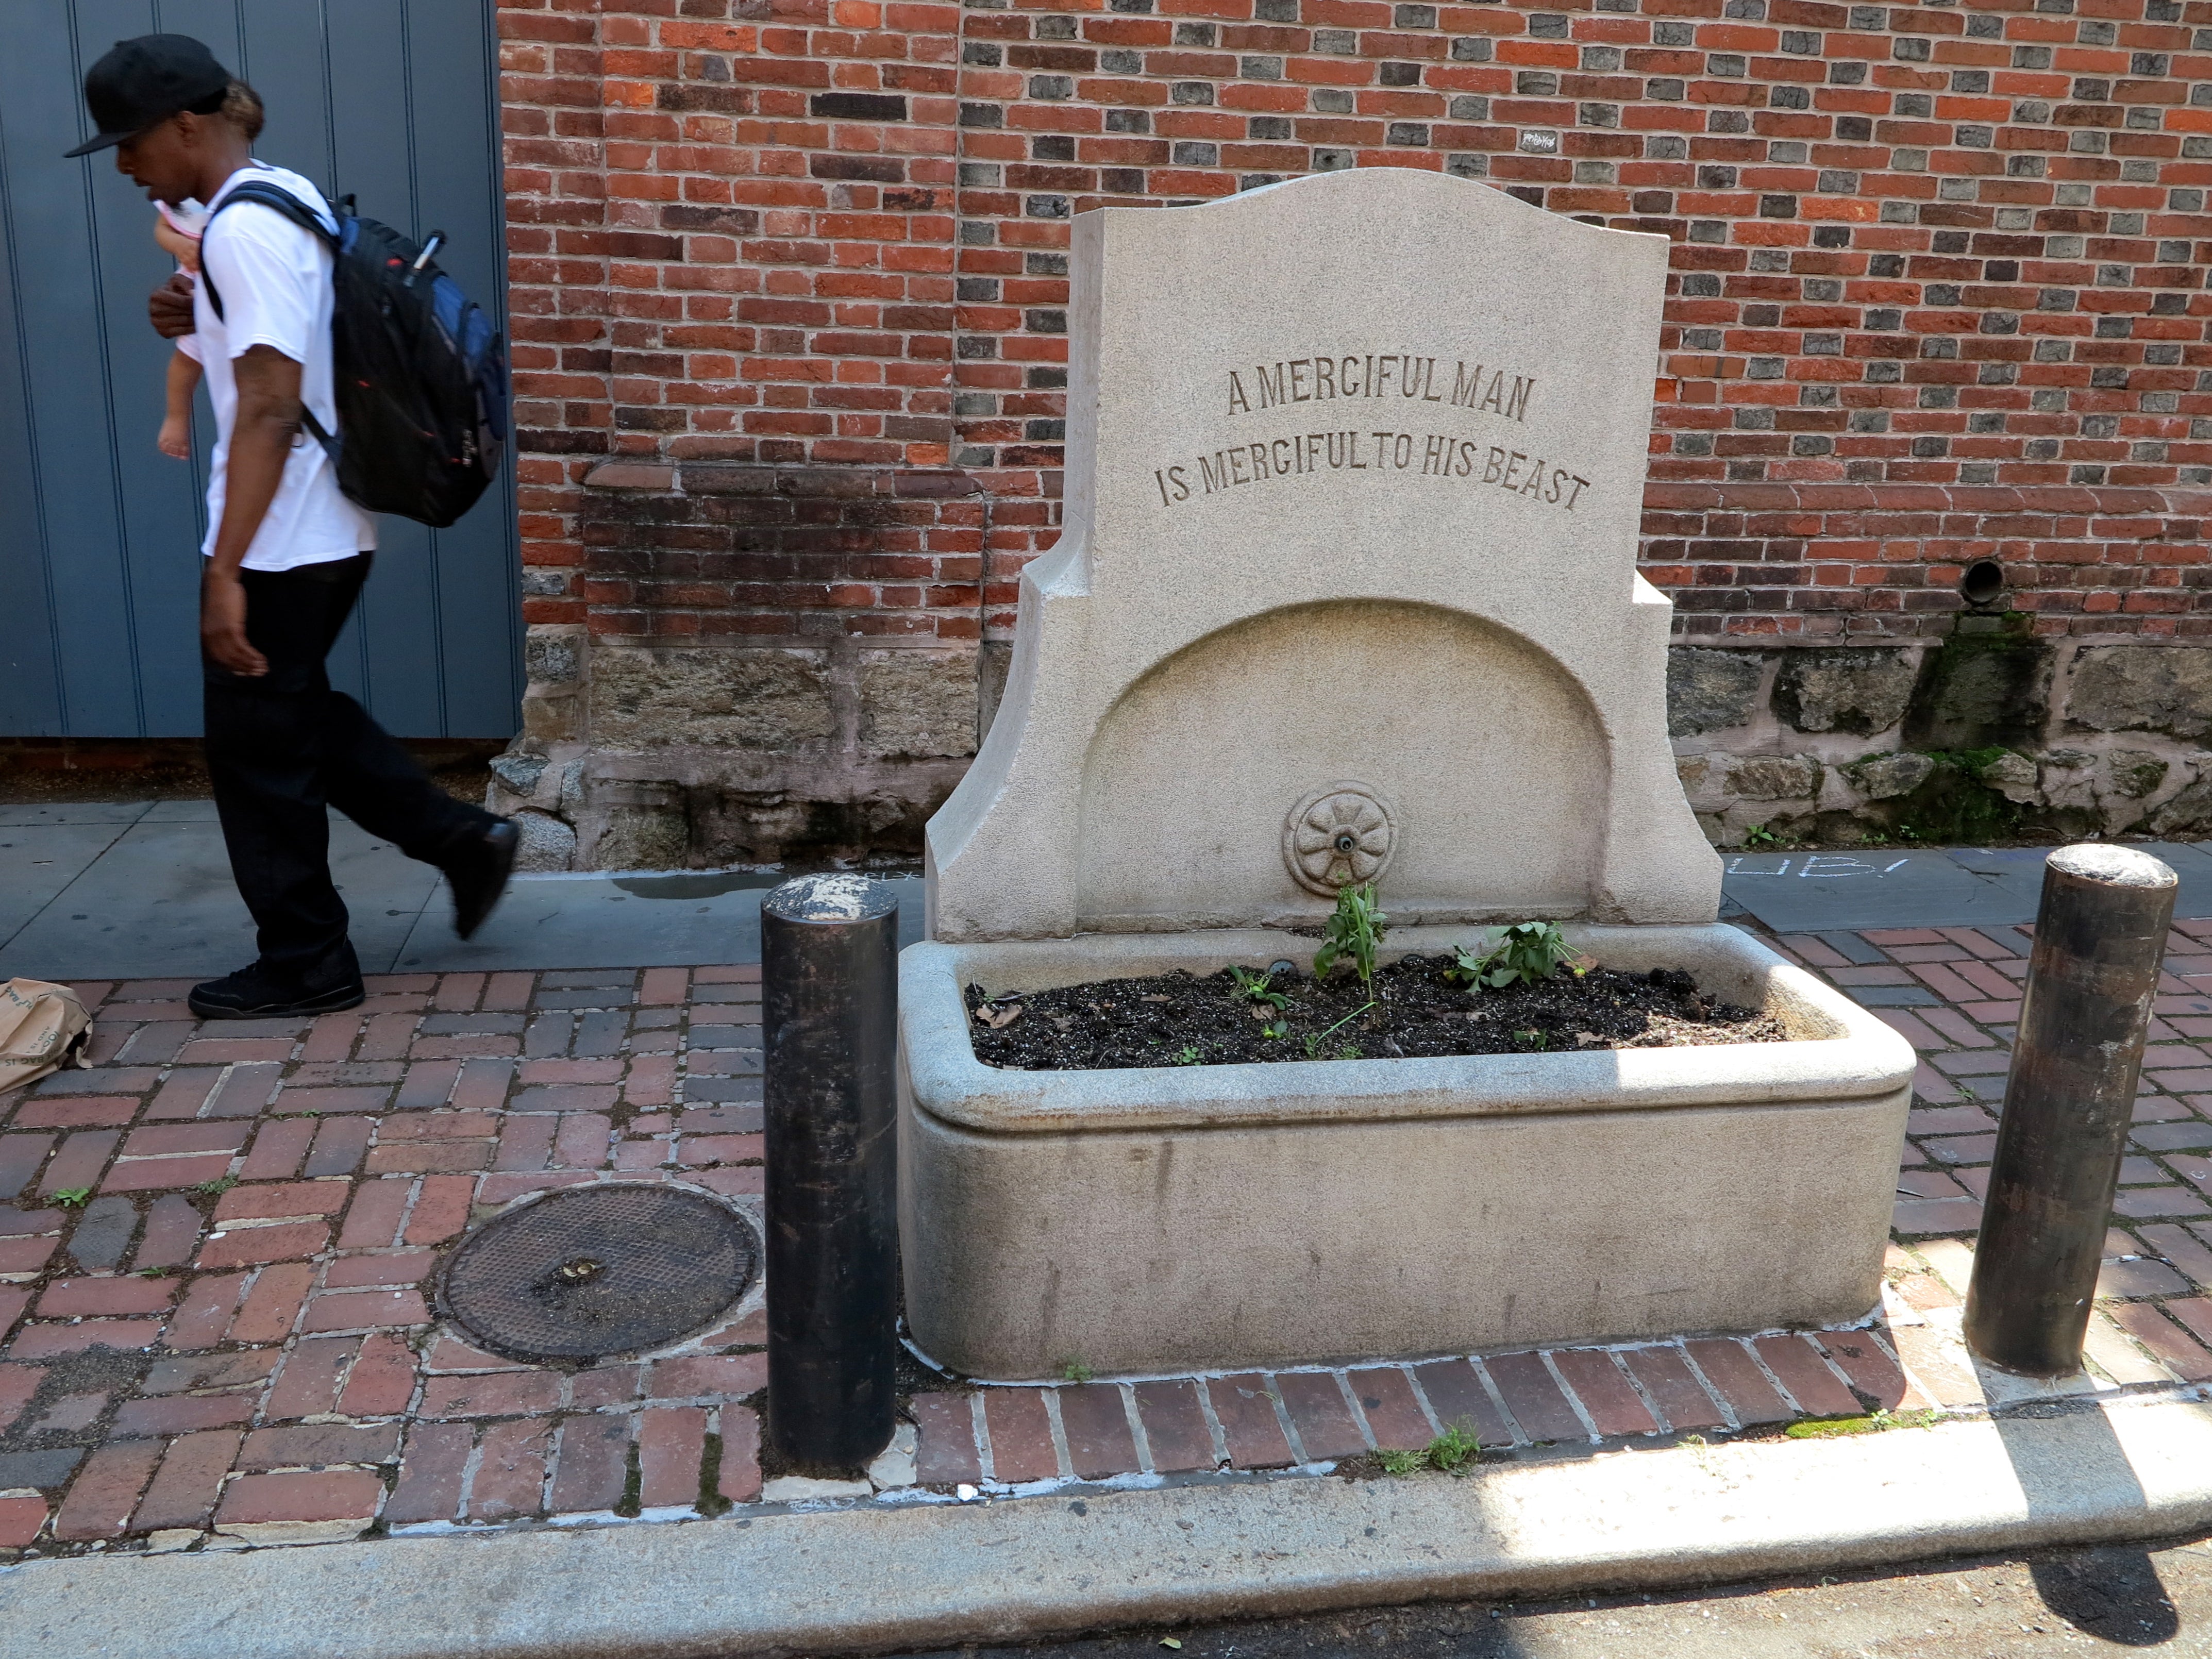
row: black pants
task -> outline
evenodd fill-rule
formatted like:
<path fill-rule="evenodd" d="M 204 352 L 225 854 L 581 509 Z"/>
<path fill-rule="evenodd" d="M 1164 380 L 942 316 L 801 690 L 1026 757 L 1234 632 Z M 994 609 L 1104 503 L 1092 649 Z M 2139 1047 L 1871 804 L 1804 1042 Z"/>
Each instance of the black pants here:
<path fill-rule="evenodd" d="M 494 822 L 491 815 L 448 796 L 352 698 L 331 690 L 324 663 L 368 576 L 373 558 L 366 554 L 276 573 L 244 570 L 248 639 L 270 663 L 264 678 L 240 678 L 204 657 L 205 750 L 223 834 L 237 886 L 256 923 L 261 962 L 270 970 L 319 987 L 354 972 L 346 910 L 329 874 L 326 804 L 413 858 L 441 865 L 457 840 Z"/>

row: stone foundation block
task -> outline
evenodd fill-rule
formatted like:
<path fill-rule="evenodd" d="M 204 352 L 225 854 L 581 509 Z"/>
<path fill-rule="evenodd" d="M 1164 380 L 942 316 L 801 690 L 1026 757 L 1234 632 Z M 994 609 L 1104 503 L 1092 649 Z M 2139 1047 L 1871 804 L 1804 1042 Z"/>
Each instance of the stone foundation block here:
<path fill-rule="evenodd" d="M 1841 732 L 1869 736 L 1897 726 L 1905 715 L 1917 676 L 1917 652 L 1892 650 L 1802 650 L 1789 653 L 1777 678 L 1773 696 L 1774 713 L 1786 724 L 1802 732 Z"/>
<path fill-rule="evenodd" d="M 1669 737 L 1692 736 L 1746 724 L 1755 712 L 1757 690 L 1763 673 L 1764 658 L 1753 653 L 1678 647 L 1668 653 L 1667 676 Z"/>
<path fill-rule="evenodd" d="M 869 758 L 973 755 L 977 746 L 978 694 L 976 661 L 973 653 L 900 650 L 864 653 L 860 668 L 860 751 Z"/>
<path fill-rule="evenodd" d="M 2176 737 L 2194 738 L 2212 731 L 2212 650 L 2167 646 L 2119 646 L 2085 649 L 2075 661 L 2065 714 L 2074 726 L 2103 732 L 2135 731 L 2161 732 Z"/>
<path fill-rule="evenodd" d="M 592 736 L 595 748 L 629 750 L 681 744 L 786 750 L 828 744 L 836 730 L 826 653 L 811 651 L 699 648 L 667 649 L 599 646 L 592 653 Z"/>

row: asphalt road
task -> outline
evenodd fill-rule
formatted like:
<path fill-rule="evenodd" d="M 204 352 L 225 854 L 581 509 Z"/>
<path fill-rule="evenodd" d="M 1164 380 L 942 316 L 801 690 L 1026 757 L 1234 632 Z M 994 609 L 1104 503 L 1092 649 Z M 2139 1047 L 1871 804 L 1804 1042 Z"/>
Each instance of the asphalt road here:
<path fill-rule="evenodd" d="M 2138 1652 L 2175 1656 L 2212 1656 L 2212 1541 L 2195 1537 L 2150 1546 L 2060 1551 L 2027 1558 L 1978 1558 L 1933 1564 L 1900 1572 L 1784 1579 L 1664 1597 L 1589 1598 L 1541 1603 L 1436 1603 L 1297 1618 L 1151 1629 L 1111 1636 L 1023 1645 L 933 1651 L 928 1659 L 2010 1659 L 2014 1656 Z"/>

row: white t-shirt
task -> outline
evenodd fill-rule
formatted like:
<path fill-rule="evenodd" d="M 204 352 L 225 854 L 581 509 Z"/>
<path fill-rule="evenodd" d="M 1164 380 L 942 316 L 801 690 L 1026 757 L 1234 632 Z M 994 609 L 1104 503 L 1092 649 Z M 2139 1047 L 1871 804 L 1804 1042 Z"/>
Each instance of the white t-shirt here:
<path fill-rule="evenodd" d="M 223 512 L 228 448 L 238 403 L 233 362 L 255 345 L 268 345 L 302 366 L 301 398 L 326 431 L 336 431 L 331 327 L 333 306 L 332 258 L 326 244 L 270 208 L 247 201 L 228 210 L 210 224 L 200 246 L 204 280 L 196 284 L 194 307 L 198 349 L 218 431 L 207 499 L 209 526 L 202 552 L 212 555 Z M 343 495 L 323 446 L 303 428 L 294 443 L 278 489 L 242 563 L 249 569 L 276 571 L 352 556 L 376 546 L 375 520 Z M 247 179 L 275 185 L 298 198 L 335 229 L 319 193 L 307 179 L 287 170 L 255 163 L 234 174 L 216 194 L 210 210 Z M 225 315 L 218 319 L 208 297 L 210 280 L 223 301 Z"/>

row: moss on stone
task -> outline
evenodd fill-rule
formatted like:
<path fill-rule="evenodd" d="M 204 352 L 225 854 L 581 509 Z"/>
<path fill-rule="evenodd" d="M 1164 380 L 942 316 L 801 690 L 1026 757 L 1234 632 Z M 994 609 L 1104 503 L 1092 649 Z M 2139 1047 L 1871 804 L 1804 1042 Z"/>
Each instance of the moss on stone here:
<path fill-rule="evenodd" d="M 2032 747 L 2041 740 L 2054 659 L 2051 646 L 2032 635 L 2033 618 L 2026 612 L 2012 612 L 1997 617 L 1965 617 L 1940 647 L 1925 658 L 1904 727 L 1905 746 L 1923 751 L 1978 750 L 1986 746 Z"/>

